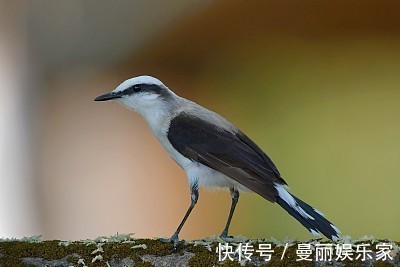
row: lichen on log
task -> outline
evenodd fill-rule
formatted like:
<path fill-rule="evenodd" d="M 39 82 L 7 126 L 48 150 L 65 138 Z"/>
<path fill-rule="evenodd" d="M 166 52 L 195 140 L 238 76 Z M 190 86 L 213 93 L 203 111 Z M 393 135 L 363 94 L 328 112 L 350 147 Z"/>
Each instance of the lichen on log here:
<path fill-rule="evenodd" d="M 372 238 L 364 238 L 352 241 L 348 236 L 334 243 L 317 239 L 310 240 L 303 242 L 292 240 L 288 240 L 281 242 L 275 239 L 251 239 L 243 237 L 228 238 L 223 240 L 216 236 L 190 241 L 183 241 L 174 249 L 173 245 L 157 239 L 146 239 L 134 238 L 129 234 L 120 234 L 115 236 L 105 237 L 99 237 L 93 240 L 71 241 L 63 241 L 55 240 L 43 241 L 38 237 L 19 239 L 0 239 L 0 267 L 27 266 L 53 266 L 66 267 L 75 266 L 79 267 L 90 266 L 124 267 L 129 266 L 215 266 L 219 265 L 226 266 L 400 266 L 399 243 L 388 240 L 379 240 Z M 345 244 L 349 244 L 353 252 L 351 260 L 337 258 L 339 252 L 338 249 Z M 361 244 L 366 244 L 369 252 L 365 257 L 356 253 Z M 316 247 L 325 247 L 332 248 L 327 255 L 323 255 L 325 260 L 321 260 L 320 251 Z M 309 249 L 310 255 L 306 260 L 298 255 Z M 388 255 L 383 255 L 380 250 L 382 245 L 391 248 L 386 251 Z M 264 255 L 259 251 L 264 250 Z M 265 252 L 268 247 L 269 253 Z"/>

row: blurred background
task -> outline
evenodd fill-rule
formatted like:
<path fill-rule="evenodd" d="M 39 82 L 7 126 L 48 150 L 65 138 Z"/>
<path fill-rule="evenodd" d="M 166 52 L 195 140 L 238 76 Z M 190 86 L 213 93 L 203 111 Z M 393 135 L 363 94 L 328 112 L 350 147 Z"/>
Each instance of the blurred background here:
<path fill-rule="evenodd" d="M 400 240 L 400 207 L 400 2 L 396 0 L 283 1 L 279 0 L 257 1 L 155 1 L 72 1 L 39 0 L 35 1 L 0 1 L 0 237 L 18 237 L 41 234 L 45 239 L 81 239 L 112 234 L 134 232 L 137 237 L 169 237 L 175 230 L 190 203 L 189 190 L 185 174 L 169 157 L 153 136 L 142 117 L 115 103 L 97 103 L 92 100 L 97 96 L 112 90 L 125 79 L 145 74 L 157 77 L 177 93 L 219 113 L 235 124 L 262 147 L 274 161 L 294 194 L 319 209 L 346 234 L 355 238 L 365 235 Z M 244 236 L 309 239 L 312 235 L 282 209 L 253 194 L 242 194 L 232 223 L 231 234 Z M 201 190 L 198 204 L 181 232 L 181 238 L 190 239 L 221 233 L 231 204 L 227 191 L 212 192 Z"/>

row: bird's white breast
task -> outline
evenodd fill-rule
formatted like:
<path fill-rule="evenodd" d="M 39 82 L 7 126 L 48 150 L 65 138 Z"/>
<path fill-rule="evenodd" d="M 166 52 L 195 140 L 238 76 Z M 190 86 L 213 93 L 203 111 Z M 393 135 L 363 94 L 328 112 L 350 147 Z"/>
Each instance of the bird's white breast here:
<path fill-rule="evenodd" d="M 162 109 L 158 110 L 153 110 L 154 114 L 146 114 L 145 118 L 149 125 L 154 135 L 172 158 L 181 168 L 185 169 L 190 162 L 192 161 L 188 159 L 181 154 L 173 147 L 168 139 L 168 131 L 171 119 L 164 114 L 169 114 Z"/>

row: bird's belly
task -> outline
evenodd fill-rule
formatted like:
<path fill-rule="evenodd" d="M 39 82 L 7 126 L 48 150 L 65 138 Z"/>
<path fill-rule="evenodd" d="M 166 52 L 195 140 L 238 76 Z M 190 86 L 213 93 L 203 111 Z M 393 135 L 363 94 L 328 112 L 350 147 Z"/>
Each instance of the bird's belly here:
<path fill-rule="evenodd" d="M 152 130 L 156 137 L 164 147 L 173 160 L 182 168 L 184 169 L 187 175 L 189 183 L 190 184 L 198 183 L 198 185 L 208 188 L 228 188 L 235 187 L 242 191 L 251 191 L 251 190 L 237 182 L 225 175 L 198 162 L 195 162 L 187 158 L 177 151 L 171 144 L 167 138 L 165 133 L 161 132 L 157 132 Z"/>
<path fill-rule="evenodd" d="M 158 132 L 154 130 L 153 131 L 153 132 L 156 137 L 159 141 L 160 143 L 165 149 L 169 155 L 181 168 L 185 169 L 192 161 L 185 157 L 174 148 L 171 144 L 166 136 L 167 136 L 167 134 L 163 132 Z"/>
<path fill-rule="evenodd" d="M 190 162 L 192 163 L 185 168 L 188 178 L 190 184 L 194 181 L 197 181 L 198 185 L 207 188 L 212 188 L 216 189 L 221 188 L 228 188 L 235 187 L 242 191 L 251 191 L 251 190 L 225 175 L 219 172 L 200 163 L 196 162 Z"/>

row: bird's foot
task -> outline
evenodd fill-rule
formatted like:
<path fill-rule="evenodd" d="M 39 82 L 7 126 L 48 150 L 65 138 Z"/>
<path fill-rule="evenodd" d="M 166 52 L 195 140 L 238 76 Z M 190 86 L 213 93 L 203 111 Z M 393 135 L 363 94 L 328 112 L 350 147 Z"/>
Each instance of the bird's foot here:
<path fill-rule="evenodd" d="M 175 234 L 170 238 L 159 238 L 160 241 L 166 243 L 173 243 L 173 250 L 176 250 L 179 243 L 179 239 L 177 234 Z"/>
<path fill-rule="evenodd" d="M 228 239 L 226 238 L 231 239 L 232 239 L 235 237 L 228 235 L 228 231 L 226 231 L 224 230 L 219 237 L 223 239 Z"/>

